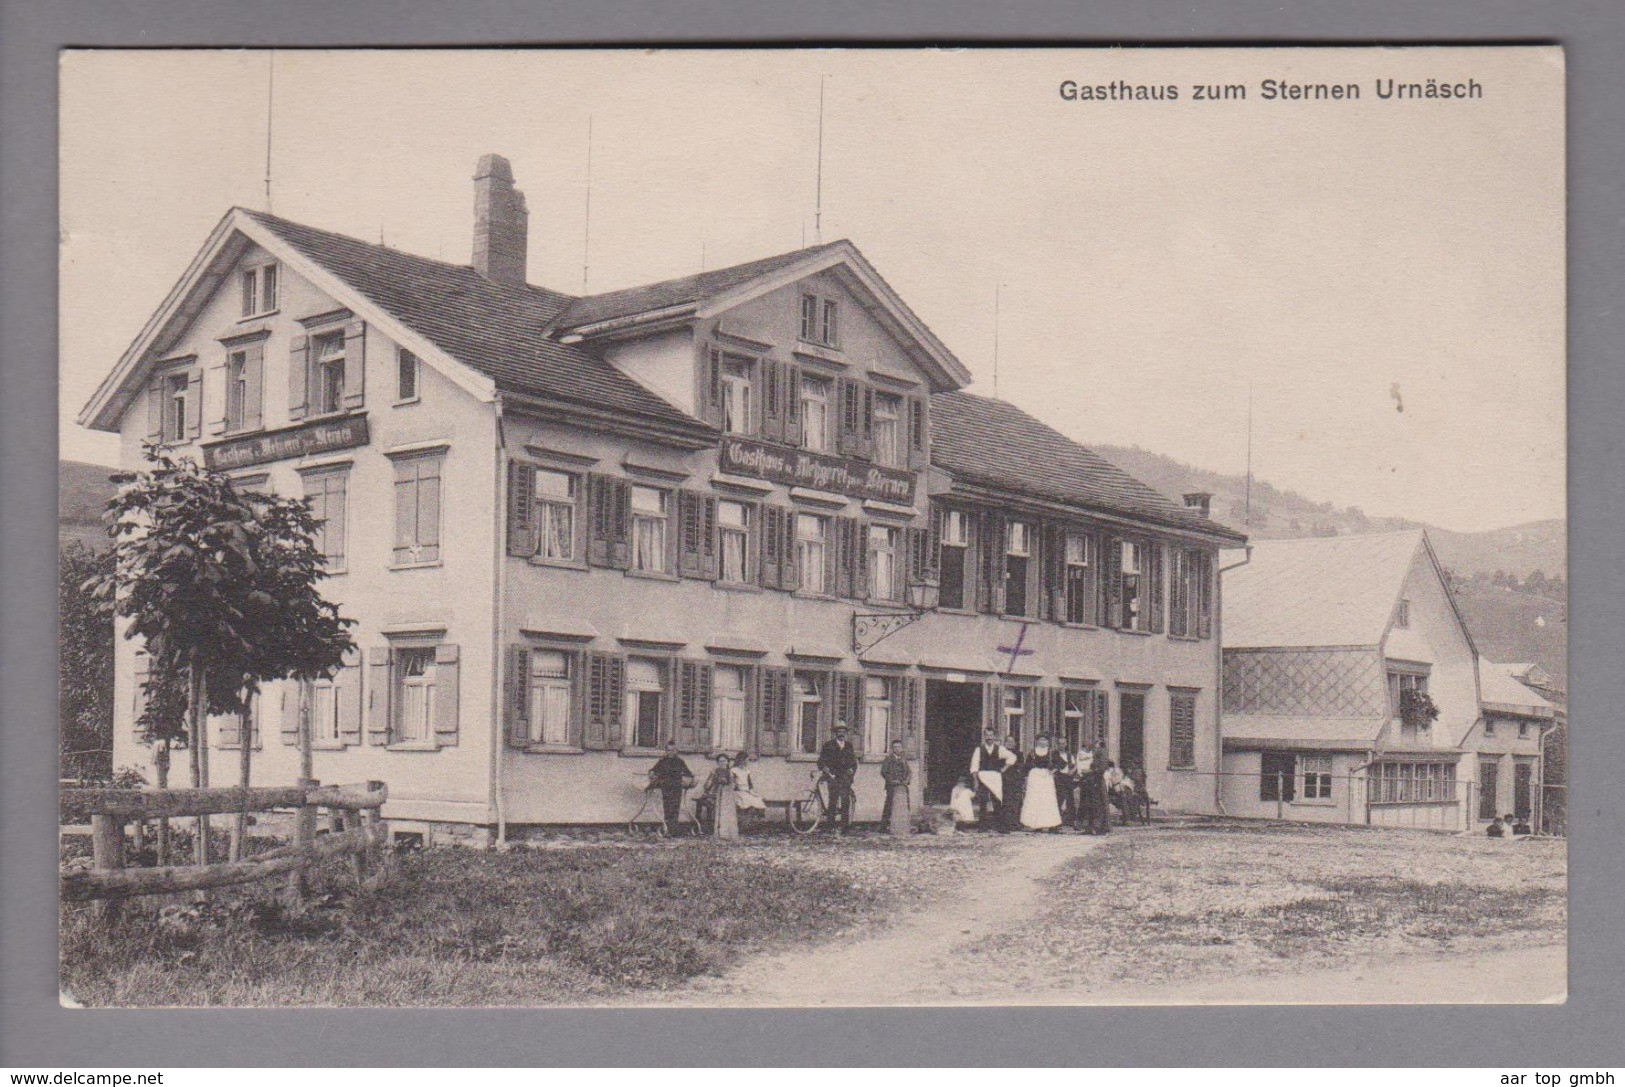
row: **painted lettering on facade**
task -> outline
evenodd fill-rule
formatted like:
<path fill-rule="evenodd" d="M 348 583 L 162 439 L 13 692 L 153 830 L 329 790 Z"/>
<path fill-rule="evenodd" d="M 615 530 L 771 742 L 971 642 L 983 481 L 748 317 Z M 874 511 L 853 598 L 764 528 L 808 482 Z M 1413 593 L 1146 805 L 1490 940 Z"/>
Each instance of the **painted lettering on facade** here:
<path fill-rule="evenodd" d="M 205 462 L 209 468 L 228 470 L 273 461 L 365 445 L 368 440 L 367 418 L 363 414 L 327 420 L 321 420 L 275 431 L 228 440 L 204 447 Z"/>
<path fill-rule="evenodd" d="M 798 486 L 903 505 L 912 505 L 915 500 L 916 476 L 912 473 L 873 465 L 857 459 L 783 448 L 759 442 L 729 437 L 722 440 L 720 464 L 724 472 L 764 479 L 791 486 Z"/>

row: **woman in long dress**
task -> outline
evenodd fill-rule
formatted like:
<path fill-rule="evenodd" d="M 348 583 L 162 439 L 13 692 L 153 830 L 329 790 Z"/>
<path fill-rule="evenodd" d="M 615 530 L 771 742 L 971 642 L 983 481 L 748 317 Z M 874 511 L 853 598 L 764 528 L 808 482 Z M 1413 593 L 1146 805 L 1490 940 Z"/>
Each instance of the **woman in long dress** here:
<path fill-rule="evenodd" d="M 1054 831 L 1061 826 L 1061 818 L 1054 774 L 1060 762 L 1051 750 L 1048 737 L 1040 736 L 1036 740 L 1033 750 L 1026 763 L 1024 788 L 1020 819 L 1023 826 L 1032 830 Z"/>
<path fill-rule="evenodd" d="M 755 789 L 753 778 L 749 769 L 749 753 L 742 749 L 735 757 L 732 764 L 732 775 L 736 810 L 741 814 L 742 821 L 748 824 L 752 824 L 761 818 L 767 810 L 766 802 Z M 748 812 L 757 814 L 744 815 Z"/>

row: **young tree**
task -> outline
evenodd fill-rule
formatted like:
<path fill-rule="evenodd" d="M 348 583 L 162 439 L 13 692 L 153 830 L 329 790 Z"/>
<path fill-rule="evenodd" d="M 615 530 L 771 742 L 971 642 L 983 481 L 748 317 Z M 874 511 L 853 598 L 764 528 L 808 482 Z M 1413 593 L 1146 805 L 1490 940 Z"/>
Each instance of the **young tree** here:
<path fill-rule="evenodd" d="M 149 470 L 114 476 L 120 488 L 107 510 L 115 542 L 112 572 L 94 580 L 96 593 L 128 621 L 127 637 L 144 639 L 151 663 L 146 720 L 164 736 L 178 699 L 185 705 L 185 734 L 193 786 L 208 785 L 206 718 L 208 714 L 239 714 L 245 717 L 241 757 L 242 785 L 249 785 L 251 751 L 246 716 L 258 685 L 276 679 L 312 680 L 332 675 L 353 643 L 347 629 L 353 624 L 316 591 L 325 569 L 314 542 L 318 526 L 307 500 L 237 490 L 229 477 L 149 445 Z M 199 817 L 197 863 L 207 863 L 207 817 Z"/>

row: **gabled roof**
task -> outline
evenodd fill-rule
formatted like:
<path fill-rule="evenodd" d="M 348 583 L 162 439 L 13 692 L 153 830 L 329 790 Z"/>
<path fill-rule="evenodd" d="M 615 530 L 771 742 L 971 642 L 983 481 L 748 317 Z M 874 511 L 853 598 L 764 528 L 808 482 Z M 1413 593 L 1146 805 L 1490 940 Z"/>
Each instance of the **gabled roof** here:
<path fill-rule="evenodd" d="M 617 333 L 653 322 L 713 317 L 735 306 L 826 270 L 836 275 L 876 323 L 886 330 L 927 374 L 934 390 L 956 389 L 971 382 L 971 374 L 849 240 L 845 239 L 745 263 L 641 286 L 572 300 L 555 321 L 551 332 L 565 341 Z"/>
<path fill-rule="evenodd" d="M 637 416 L 680 427 L 707 429 L 704 424 L 687 415 L 585 348 L 559 342 L 546 334 L 550 325 L 575 299 L 571 296 L 536 286 L 511 286 L 487 280 L 471 267 L 432 260 L 258 212 L 242 212 L 439 347 L 452 358 L 491 378 L 500 389 L 546 400 Z"/>
<path fill-rule="evenodd" d="M 931 463 L 953 475 L 954 479 L 1091 511 L 1097 511 L 1195 531 L 1239 545 L 1246 537 L 1181 506 L 1093 452 L 1007 402 L 962 392 L 936 394 L 931 400 Z"/>
<path fill-rule="evenodd" d="M 845 242 L 832 242 L 720 269 L 570 300 L 556 319 L 559 329 L 570 329 L 699 302 L 806 259 L 834 251 Z"/>
<path fill-rule="evenodd" d="M 1250 561 L 1225 574 L 1222 633 L 1224 648 L 1338 646 L 1376 646 L 1381 644 L 1412 564 L 1425 541 L 1421 529 L 1387 534 L 1254 541 Z"/>
<path fill-rule="evenodd" d="M 1556 707 L 1522 681 L 1522 677 L 1528 673 L 1532 665 L 1499 663 L 1479 658 L 1480 701 L 1484 708 L 1525 716 L 1549 718 L 1554 716 Z"/>

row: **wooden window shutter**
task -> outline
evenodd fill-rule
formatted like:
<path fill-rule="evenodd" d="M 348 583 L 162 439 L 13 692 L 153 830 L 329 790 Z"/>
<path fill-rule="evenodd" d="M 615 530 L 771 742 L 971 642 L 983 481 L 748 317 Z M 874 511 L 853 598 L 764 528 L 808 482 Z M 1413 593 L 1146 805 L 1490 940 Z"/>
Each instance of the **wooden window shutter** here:
<path fill-rule="evenodd" d="M 151 444 L 160 444 L 163 440 L 163 424 L 164 392 L 162 379 L 155 377 L 149 384 L 146 397 L 148 413 L 147 442 Z"/>
<path fill-rule="evenodd" d="M 993 729 L 999 742 L 1003 743 L 1008 731 L 1003 715 L 1003 685 L 995 680 L 984 685 L 984 727 Z"/>
<path fill-rule="evenodd" d="M 843 377 L 836 380 L 838 407 L 837 452 L 844 455 L 859 455 L 861 443 L 861 388 L 857 382 Z"/>
<path fill-rule="evenodd" d="M 212 435 L 222 434 L 227 430 L 229 405 L 228 370 L 226 360 L 207 368 L 203 386 L 207 395 L 201 413 L 207 417 L 207 430 Z M 228 350 L 227 358 L 232 354 Z"/>
<path fill-rule="evenodd" d="M 1004 553 L 1006 525 L 1002 515 L 988 510 L 981 518 L 980 548 L 982 589 L 979 602 L 981 611 L 997 615 L 1004 611 L 1006 562 Z"/>
<path fill-rule="evenodd" d="M 532 555 L 537 551 L 535 487 L 535 469 L 529 464 L 516 460 L 509 460 L 508 497 L 507 554 L 524 558 Z"/>
<path fill-rule="evenodd" d="M 263 341 L 246 346 L 243 415 L 243 429 L 256 430 L 263 426 L 263 394 L 265 345 Z"/>
<path fill-rule="evenodd" d="M 760 508 L 761 514 L 759 540 L 758 577 L 763 588 L 780 588 L 782 583 L 782 535 L 785 529 L 785 511 L 780 507 L 764 504 Z"/>
<path fill-rule="evenodd" d="M 1037 613 L 1040 618 L 1055 620 L 1064 618 L 1061 571 L 1064 567 L 1064 532 L 1058 525 L 1044 525 L 1037 535 L 1039 548 L 1038 564 L 1040 573 L 1040 587 Z"/>
<path fill-rule="evenodd" d="M 587 681 L 586 718 L 582 745 L 589 749 L 608 749 L 619 746 L 624 698 L 625 670 L 625 658 L 616 654 L 594 652 L 587 654 Z"/>
<path fill-rule="evenodd" d="M 781 536 L 782 549 L 780 559 L 781 587 L 790 591 L 794 591 L 802 587 L 798 556 L 796 530 L 796 518 L 794 509 L 785 509 L 784 530 Z M 811 591 L 822 592 L 827 591 L 826 586 L 813 586 Z M 833 540 L 827 540 L 826 547 L 833 547 Z M 829 560 L 826 556 L 826 573 L 829 568 Z"/>
<path fill-rule="evenodd" d="M 279 732 L 281 744 L 288 746 L 297 746 L 299 742 L 302 693 L 303 684 L 294 680 L 283 680 L 278 685 L 280 692 Z"/>
<path fill-rule="evenodd" d="M 844 517 L 831 517 L 830 521 L 835 569 L 834 586 L 834 595 L 849 599 L 855 595 L 853 573 L 854 569 L 853 550 L 853 527 L 856 522 Z"/>
<path fill-rule="evenodd" d="M 689 490 L 678 490 L 673 493 L 678 543 L 677 571 L 682 577 L 700 577 L 701 558 L 700 549 L 700 524 L 699 495 Z"/>
<path fill-rule="evenodd" d="M 903 530 L 907 560 L 906 573 L 907 582 L 911 584 L 926 580 L 927 550 L 928 534 L 926 530 L 910 526 Z"/>
<path fill-rule="evenodd" d="M 782 385 L 783 381 L 782 366 L 777 360 L 763 358 L 760 363 L 758 371 L 760 375 L 758 395 L 762 417 L 762 436 L 769 441 L 785 441 L 785 424 Z"/>
<path fill-rule="evenodd" d="M 711 743 L 710 712 L 712 681 L 712 667 L 708 662 L 681 660 L 676 662 L 677 694 L 677 721 L 676 738 L 680 747 L 689 751 L 703 751 L 708 749 Z"/>
<path fill-rule="evenodd" d="M 1099 689 L 1093 692 L 1093 708 L 1094 735 L 1096 742 L 1105 742 L 1109 734 L 1109 708 L 1107 694 Z"/>
<path fill-rule="evenodd" d="M 195 439 L 200 438 L 202 427 L 203 403 L 202 397 L 203 385 L 203 372 L 201 368 L 194 368 L 188 374 L 188 384 L 186 398 L 186 438 Z"/>
<path fill-rule="evenodd" d="M 386 745 L 390 742 L 392 731 L 391 700 L 393 691 L 392 674 L 393 659 L 392 650 L 387 646 L 368 648 L 368 704 L 367 739 L 369 744 Z"/>
<path fill-rule="evenodd" d="M 873 434 L 874 408 L 874 391 L 872 386 L 864 384 L 861 389 L 861 409 L 859 443 L 860 441 L 860 455 L 867 459 L 874 459 Z"/>
<path fill-rule="evenodd" d="M 504 703 L 508 727 L 506 731 L 509 745 L 518 748 L 529 747 L 529 697 L 531 658 L 530 648 L 523 644 L 513 644 L 509 647 L 504 696 Z"/>
<path fill-rule="evenodd" d="M 1213 610 L 1214 588 L 1213 553 L 1204 550 L 1197 554 L 1198 562 L 1196 568 L 1198 637 L 1209 640 L 1213 635 Z"/>
<path fill-rule="evenodd" d="M 1102 608 L 1101 625 L 1110 628 L 1121 627 L 1121 570 L 1122 540 L 1114 535 L 1104 533 L 1101 537 L 1101 552 L 1102 590 L 1101 594 Z"/>
<path fill-rule="evenodd" d="M 799 405 L 799 367 L 793 363 L 783 363 L 781 371 L 781 391 L 783 407 L 782 416 L 782 441 L 788 444 L 801 445 L 801 423 Z"/>
<path fill-rule="evenodd" d="M 631 543 L 630 486 L 626 480 L 611 477 L 607 480 L 610 489 L 609 520 L 611 530 L 610 543 L 610 566 L 619 569 L 629 569 L 631 564 Z"/>
<path fill-rule="evenodd" d="M 338 711 L 338 728 L 340 741 L 346 745 L 358 745 L 362 743 L 363 713 L 362 669 L 359 650 L 353 647 L 346 652 L 343 663 L 336 673 L 333 680 Z"/>
<path fill-rule="evenodd" d="M 242 723 L 243 715 L 239 714 L 211 715 L 219 722 L 218 731 L 218 745 L 223 748 L 233 748 L 239 746 L 242 741 Z"/>
<path fill-rule="evenodd" d="M 294 335 L 290 342 L 289 379 L 289 419 L 296 421 L 305 418 L 308 413 L 309 401 L 309 338 L 305 335 Z"/>
<path fill-rule="evenodd" d="M 908 465 L 911 469 L 920 470 L 927 467 L 929 459 L 928 417 L 927 398 L 923 396 L 913 396 L 908 399 L 908 438 L 909 452 Z"/>
<path fill-rule="evenodd" d="M 342 405 L 346 410 L 364 406 L 366 325 L 364 321 L 354 321 L 345 327 L 345 338 L 344 383 Z"/>
<path fill-rule="evenodd" d="M 588 499 L 588 533 L 586 556 L 590 565 L 609 566 L 610 539 L 612 528 L 609 507 L 610 496 L 607 477 L 596 474 L 590 474 L 585 477 Z"/>
<path fill-rule="evenodd" d="M 770 668 L 759 668 L 758 731 L 758 751 L 764 755 L 780 755 L 788 753 L 790 671 L 786 668 Z"/>
<path fill-rule="evenodd" d="M 720 557 L 718 547 L 718 500 L 714 495 L 702 494 L 700 498 L 701 512 L 701 576 L 714 581 L 720 574 Z"/>
<path fill-rule="evenodd" d="M 869 553 L 868 524 L 861 518 L 853 518 L 851 522 L 853 599 L 865 600 L 869 594 Z M 906 564 L 907 558 L 906 554 L 894 555 L 894 577 L 898 563 Z"/>
<path fill-rule="evenodd" d="M 1146 546 L 1146 577 L 1148 581 L 1149 622 L 1148 629 L 1155 634 L 1163 631 L 1166 593 L 1165 584 L 1165 549 L 1162 543 L 1157 541 L 1149 541 Z"/>
<path fill-rule="evenodd" d="M 459 645 L 448 643 L 440 643 L 435 646 L 434 656 L 435 666 L 435 713 L 434 730 L 436 742 L 443 746 L 457 746 L 459 739 Z"/>
<path fill-rule="evenodd" d="M 706 352 L 704 367 L 703 393 L 701 401 L 703 408 L 702 418 L 720 427 L 722 421 L 721 400 L 721 377 L 722 359 L 720 350 L 711 346 Z"/>

